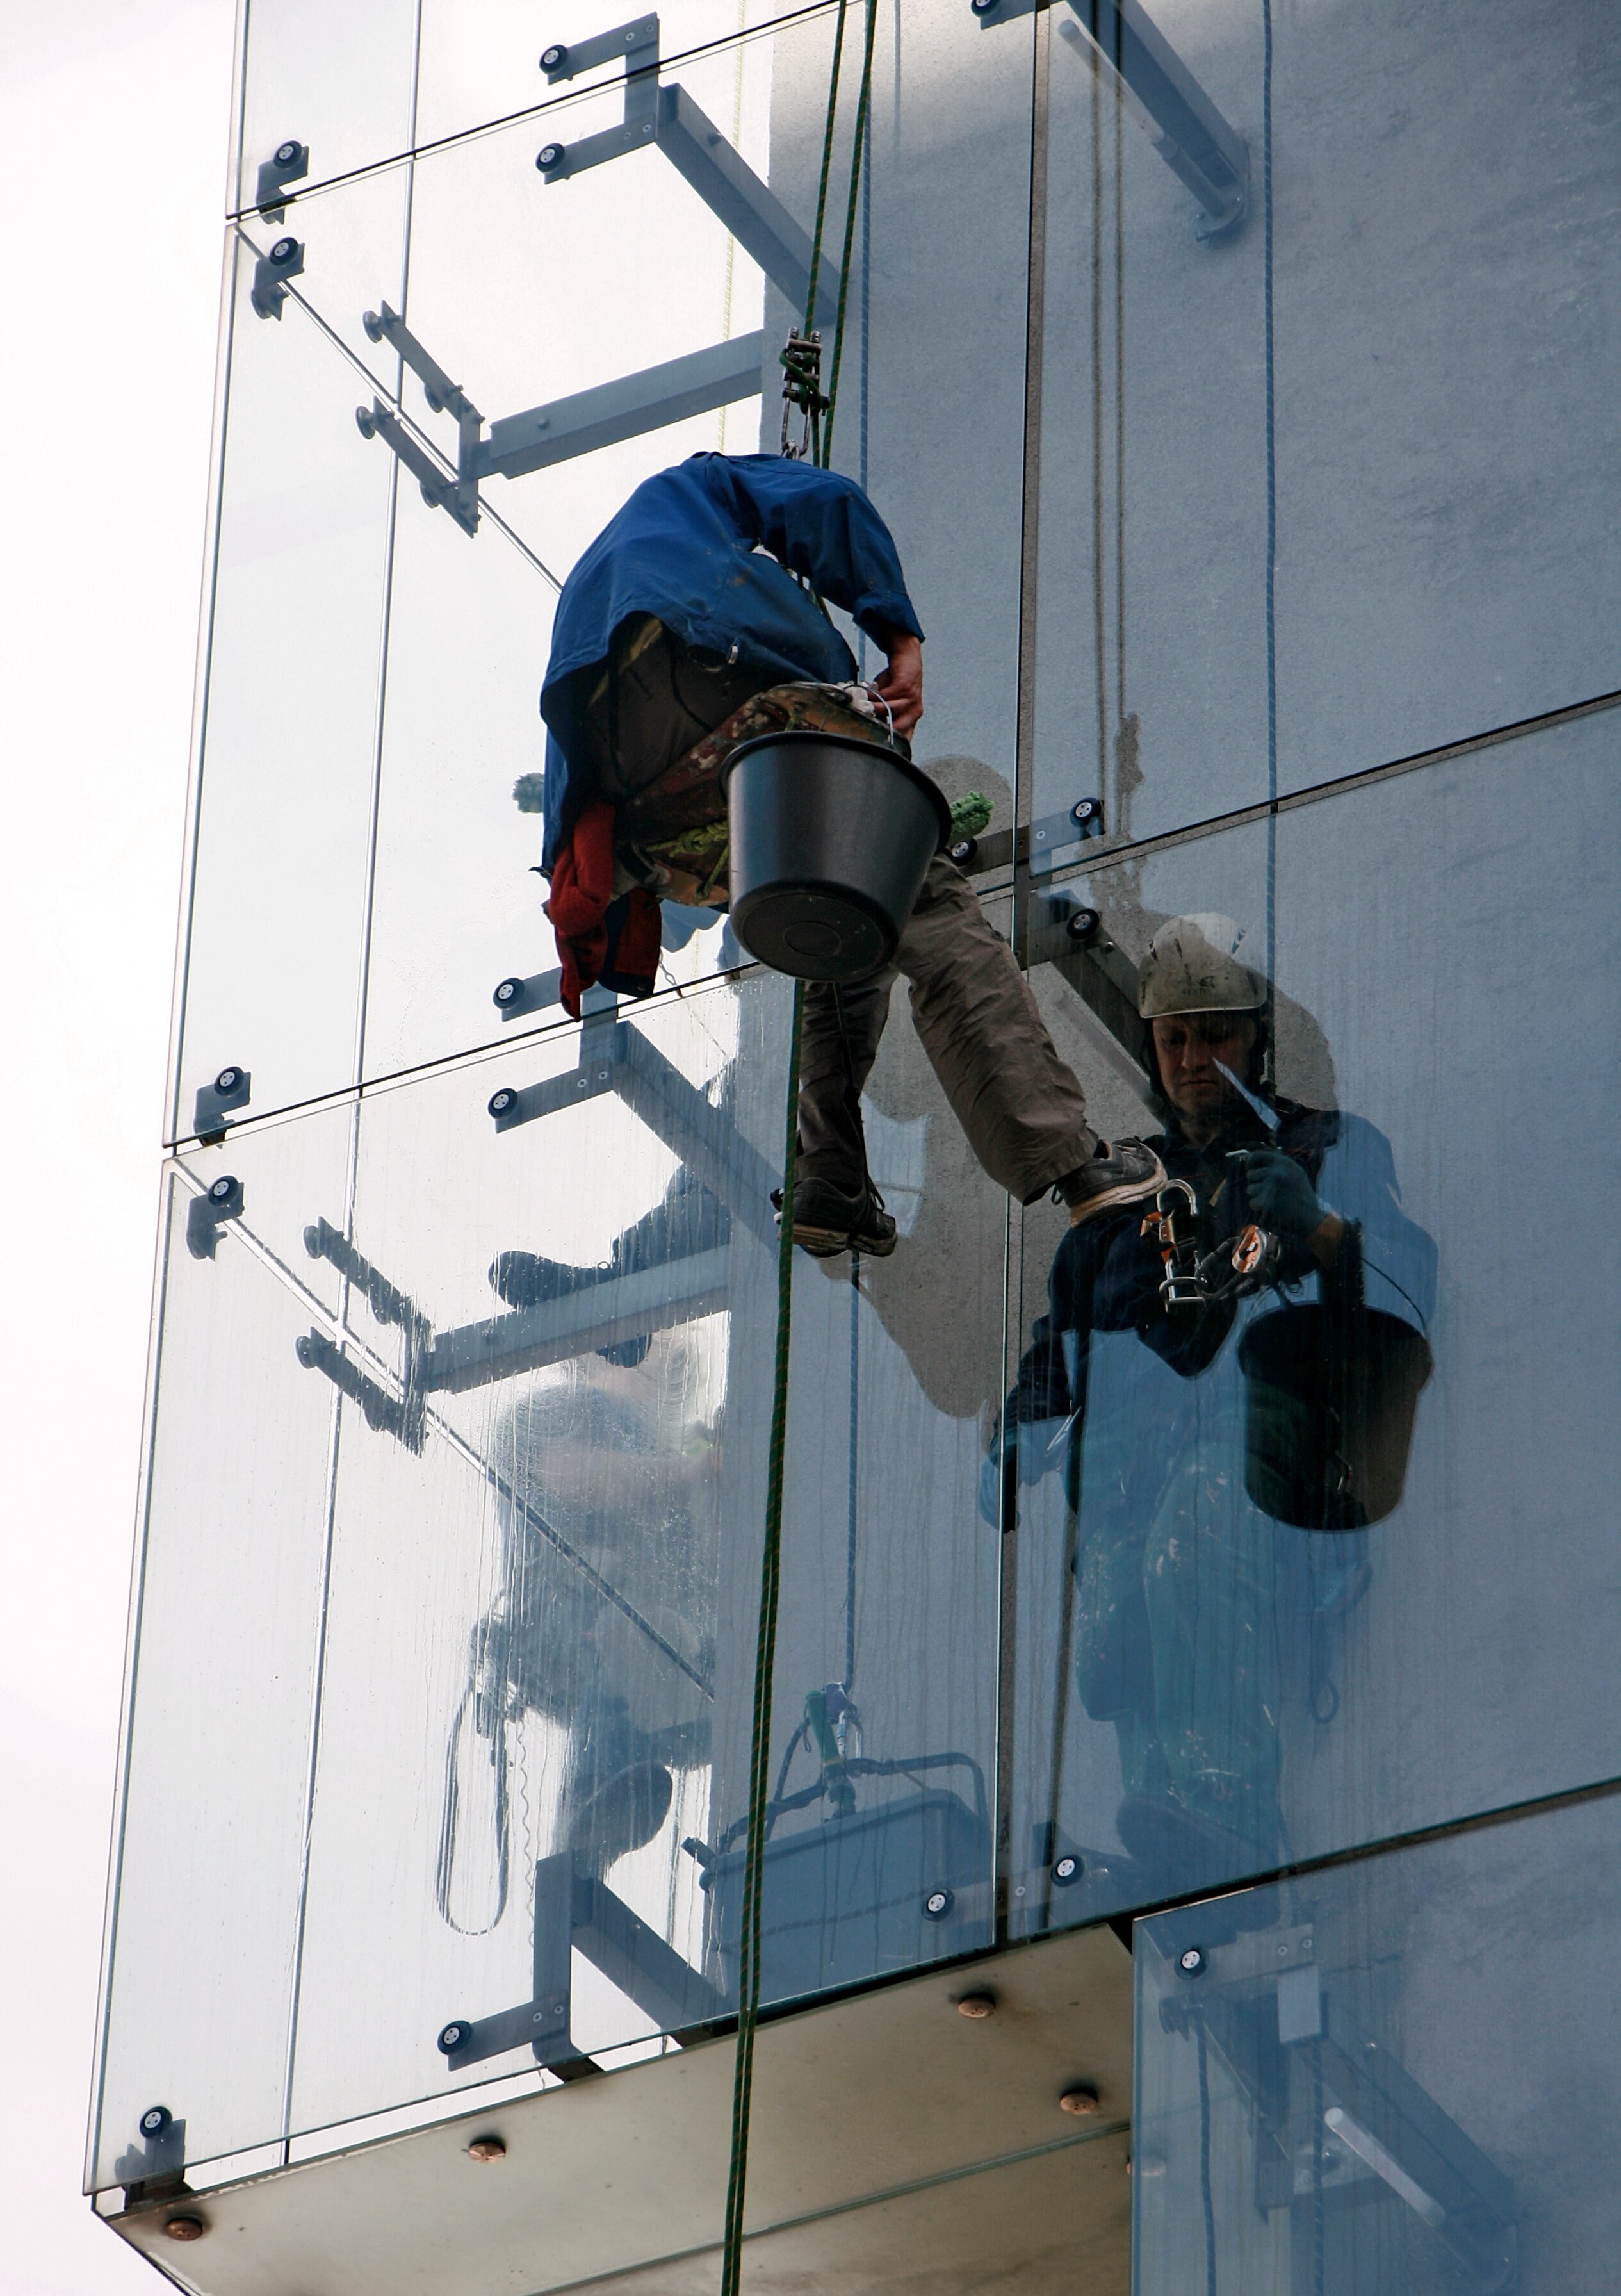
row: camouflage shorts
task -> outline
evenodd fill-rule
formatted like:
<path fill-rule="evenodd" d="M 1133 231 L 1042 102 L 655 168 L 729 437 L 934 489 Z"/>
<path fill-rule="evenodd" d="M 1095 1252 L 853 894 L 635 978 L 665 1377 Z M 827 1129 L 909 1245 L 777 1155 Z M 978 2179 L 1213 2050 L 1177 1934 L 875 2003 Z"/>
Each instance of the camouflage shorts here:
<path fill-rule="evenodd" d="M 647 788 L 617 808 L 616 878 L 644 886 L 662 899 L 690 906 L 725 908 L 728 901 L 728 833 L 725 800 L 719 779 L 720 768 L 733 750 L 759 734 L 812 729 L 890 742 L 905 755 L 908 747 L 888 731 L 879 706 L 862 686 L 795 683 L 773 687 L 753 697 L 696 744 Z"/>

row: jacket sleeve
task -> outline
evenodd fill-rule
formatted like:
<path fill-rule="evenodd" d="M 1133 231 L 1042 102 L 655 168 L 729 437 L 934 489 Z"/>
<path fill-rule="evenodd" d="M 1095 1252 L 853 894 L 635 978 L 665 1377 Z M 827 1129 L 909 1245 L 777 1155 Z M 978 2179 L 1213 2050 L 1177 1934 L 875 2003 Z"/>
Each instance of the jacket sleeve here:
<path fill-rule="evenodd" d="M 703 456 L 705 484 L 743 547 L 762 546 L 790 572 L 808 581 L 822 597 L 845 610 L 872 636 L 895 627 L 921 639 L 923 634 L 906 591 L 896 548 L 888 528 L 862 488 L 845 475 L 798 460 L 769 455 L 737 456 Z"/>

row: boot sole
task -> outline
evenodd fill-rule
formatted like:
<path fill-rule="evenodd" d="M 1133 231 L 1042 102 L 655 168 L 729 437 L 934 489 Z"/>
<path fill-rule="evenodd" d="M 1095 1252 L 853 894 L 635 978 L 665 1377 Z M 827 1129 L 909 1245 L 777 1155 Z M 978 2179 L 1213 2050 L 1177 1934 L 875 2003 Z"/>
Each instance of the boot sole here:
<path fill-rule="evenodd" d="M 898 1237 L 894 1234 L 884 1237 L 860 1237 L 847 1231 L 805 1225 L 796 1221 L 794 1231 L 794 1243 L 811 1256 L 821 1259 L 835 1257 L 845 1251 L 854 1251 L 864 1257 L 887 1257 L 893 1253 Z"/>
<path fill-rule="evenodd" d="M 1162 1163 L 1157 1174 L 1142 1181 L 1120 1183 L 1089 1198 L 1082 1205 L 1070 1207 L 1071 1226 L 1079 1226 L 1105 1213 L 1153 1198 L 1167 1183 L 1167 1176 Z"/>

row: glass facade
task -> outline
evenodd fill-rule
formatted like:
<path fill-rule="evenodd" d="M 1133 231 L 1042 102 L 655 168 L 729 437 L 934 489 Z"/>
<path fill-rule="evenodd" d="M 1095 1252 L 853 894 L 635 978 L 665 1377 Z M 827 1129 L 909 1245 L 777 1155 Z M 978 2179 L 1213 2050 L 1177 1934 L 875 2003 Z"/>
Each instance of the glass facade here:
<path fill-rule="evenodd" d="M 1109 1220 L 1009 1200 L 978 1165 L 899 993 L 863 1103 L 872 1172 L 899 1228 L 893 1257 L 796 1258 L 763 1970 L 774 2010 L 1077 1925 L 1137 1919 L 1136 2286 L 1158 2291 L 1599 2287 L 1607 2203 L 1581 2115 L 1599 2051 L 1524 1955 L 1534 1923 L 1598 1956 L 1611 1806 L 1530 1807 L 1617 1779 L 1613 1195 L 1617 463 L 1599 381 L 1616 315 L 1621 35 L 1579 0 L 1538 0 L 1501 25 L 1458 5 L 878 0 L 864 103 L 862 10 L 452 6 L 249 4 L 226 249 L 229 316 L 192 857 L 182 935 L 152 1396 L 90 2184 L 140 2185 L 143 2112 L 165 2105 L 192 2169 L 527 2077 L 570 2078 L 723 2030 L 734 2012 L 771 1401 L 790 994 L 714 912 L 667 906 L 657 992 L 563 1015 L 539 878 L 540 688 L 561 581 L 636 484 L 690 454 L 775 451 L 782 340 L 804 311 L 820 194 L 827 213 L 815 313 L 841 372 L 832 455 L 891 525 L 929 641 L 922 766 L 994 808 L 963 867 L 1105 1135 L 1155 1144 L 1167 1186 Z M 1518 2095 L 1478 2079 L 1486 2024 L 1525 2036 Z M 1197 944 L 1217 972 L 1155 1007 L 1150 983 Z M 1470 1906 L 1493 1936 L 1461 1959 L 1446 1937 Z M 830 77 L 842 26 L 843 79 L 821 183 Z"/>

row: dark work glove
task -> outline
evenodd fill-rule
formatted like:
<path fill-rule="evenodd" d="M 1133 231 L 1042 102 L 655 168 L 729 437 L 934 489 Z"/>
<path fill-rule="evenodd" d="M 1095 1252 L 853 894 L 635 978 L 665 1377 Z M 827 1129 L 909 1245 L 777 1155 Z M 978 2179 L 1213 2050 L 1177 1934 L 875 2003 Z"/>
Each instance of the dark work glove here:
<path fill-rule="evenodd" d="M 1245 1163 L 1245 1185 L 1249 1206 L 1257 1221 L 1281 1234 L 1303 1241 L 1310 1237 L 1325 1218 L 1325 1210 L 1303 1168 L 1287 1154 L 1273 1147 L 1248 1152 Z"/>

